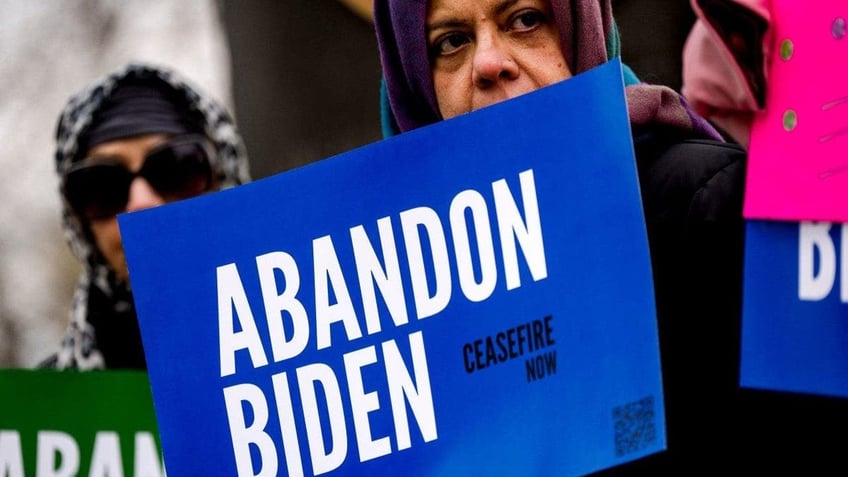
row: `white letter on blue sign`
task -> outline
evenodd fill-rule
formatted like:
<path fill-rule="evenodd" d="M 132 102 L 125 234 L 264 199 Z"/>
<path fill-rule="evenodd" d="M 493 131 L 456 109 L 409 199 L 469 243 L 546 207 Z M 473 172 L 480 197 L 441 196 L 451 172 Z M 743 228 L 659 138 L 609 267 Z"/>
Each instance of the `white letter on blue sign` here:
<path fill-rule="evenodd" d="M 450 265 L 444 229 L 438 216 L 434 210 L 426 207 L 418 207 L 400 213 L 401 224 L 407 253 L 414 299 L 418 318 L 420 319 L 435 315 L 446 307 L 451 297 L 451 282 Z M 423 226 L 426 233 L 431 250 L 435 283 L 434 295 L 430 296 L 419 231 L 419 226 Z"/>
<path fill-rule="evenodd" d="M 39 477 L 69 477 L 76 476 L 79 468 L 79 449 L 74 439 L 69 435 L 63 432 L 55 431 L 39 431 L 37 437 L 37 451 L 36 474 Z M 54 458 L 54 453 L 58 453 L 59 460 Z M 60 462 L 59 468 L 56 467 L 56 460 Z"/>
<path fill-rule="evenodd" d="M 422 332 L 418 331 L 409 335 L 410 346 L 415 380 L 411 377 L 398 348 L 394 341 L 385 341 L 382 346 L 386 367 L 388 387 L 396 432 L 396 436 L 399 450 L 408 449 L 411 445 L 409 425 L 406 413 L 406 401 L 408 401 L 425 442 L 429 442 L 438 438 L 434 408 Z"/>
<path fill-rule="evenodd" d="M 830 294 L 835 280 L 836 272 L 836 258 L 835 247 L 829 234 L 831 223 L 824 222 L 818 223 L 802 222 L 799 227 L 799 299 L 807 301 L 818 301 Z M 816 250 L 819 250 L 819 273 L 815 275 L 815 258 Z"/>
<path fill-rule="evenodd" d="M 479 302 L 488 298 L 494 291 L 497 280 L 497 270 L 491 229 L 487 206 L 483 197 L 480 193 L 474 190 L 465 190 L 456 195 L 451 203 L 449 213 L 452 237 L 454 243 L 460 287 L 466 297 L 473 302 Z M 471 250 L 466 219 L 466 210 L 470 211 L 474 228 L 481 273 L 481 278 L 479 284 L 475 278 L 474 265 L 475 261 L 471 255 Z"/>
<path fill-rule="evenodd" d="M 339 384 L 332 369 L 324 363 L 315 363 L 297 369 L 298 387 L 301 395 L 313 473 L 317 475 L 331 471 L 339 467 L 346 457 L 347 449 L 347 439 L 346 426 Z M 315 389 L 317 383 L 321 384 L 325 394 L 329 421 L 329 427 L 331 431 L 330 450 L 325 452 L 321 422 Z"/>
<path fill-rule="evenodd" d="M 492 184 L 500 239 L 504 261 L 507 289 L 511 290 L 520 286 L 520 278 L 517 255 L 514 239 L 518 241 L 534 281 L 538 281 L 547 277 L 546 263 L 539 210 L 535 186 L 533 170 L 529 169 L 519 174 L 523 202 L 524 216 L 523 220 L 505 180 L 501 179 Z"/>
<path fill-rule="evenodd" d="M 288 477 L 303 477 L 303 467 L 299 449 L 299 440 L 296 428 L 292 402 L 286 372 L 282 372 L 272 376 L 273 387 L 276 398 L 276 403 L 280 425 L 282 433 L 283 445 L 287 468 L 287 473 Z"/>
<path fill-rule="evenodd" d="M 273 252 L 256 257 L 257 268 L 260 281 L 274 361 L 277 362 L 297 356 L 306 348 L 309 336 L 309 324 L 306 310 L 300 301 L 296 297 L 300 284 L 299 272 L 296 263 L 291 255 L 283 252 Z M 290 313 L 291 323 L 291 340 L 286 340 L 285 328 L 283 322 L 283 311 Z M 280 269 L 284 280 L 284 290 L 279 294 L 275 271 Z"/>
<path fill-rule="evenodd" d="M 376 440 L 372 439 L 371 430 L 368 414 L 380 408 L 377 391 L 365 392 L 361 368 L 378 362 L 374 345 L 365 348 L 344 354 L 344 359 L 350 397 L 353 420 L 359 455 L 362 462 L 386 455 L 392 452 L 389 437 L 382 437 Z"/>
<path fill-rule="evenodd" d="M 383 217 L 377 221 L 384 265 L 380 261 L 362 225 L 350 229 L 353 249 L 363 303 L 366 326 L 369 335 L 376 333 L 381 331 L 375 288 L 375 282 L 379 290 L 396 327 L 408 323 L 408 319 L 399 263 L 390 217 Z"/>
<path fill-rule="evenodd" d="M 235 352 L 244 349 L 248 350 L 254 368 L 264 366 L 268 363 L 248 301 L 235 263 L 217 267 L 218 320 L 219 324 L 219 343 L 221 378 L 235 373 Z M 233 321 L 233 307 L 234 305 L 241 329 L 241 332 L 234 332 Z"/>
<path fill-rule="evenodd" d="M 267 404 L 262 390 L 256 385 L 245 383 L 223 388 L 235 460 L 239 477 L 245 476 L 258 477 L 269 477 L 277 475 L 278 459 L 274 443 L 270 437 L 265 431 L 269 415 Z M 250 450 L 250 444 L 255 444 L 260 452 L 261 467 L 258 473 L 254 474 Z M 242 403 L 247 403 L 252 407 L 253 421 L 248 427 L 246 422 Z"/>
<path fill-rule="evenodd" d="M 327 235 L 313 240 L 316 329 L 317 349 L 323 349 L 332 346 L 331 340 L 330 325 L 337 322 L 342 322 L 349 342 L 362 336 L 353 305 L 337 256 L 331 237 Z M 337 302 L 331 306 L 330 302 L 330 286 Z"/>
<path fill-rule="evenodd" d="M 841 244 L 841 273 L 840 277 L 841 283 L 841 293 L 840 298 L 842 303 L 848 303 L 848 223 L 842 223 Z"/>

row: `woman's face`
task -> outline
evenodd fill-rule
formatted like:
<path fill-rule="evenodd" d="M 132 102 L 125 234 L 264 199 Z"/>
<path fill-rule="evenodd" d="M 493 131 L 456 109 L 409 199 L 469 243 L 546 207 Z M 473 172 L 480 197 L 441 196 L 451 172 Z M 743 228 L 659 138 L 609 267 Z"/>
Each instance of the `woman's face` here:
<path fill-rule="evenodd" d="M 162 134 L 149 134 L 130 138 L 110 141 L 99 144 L 89 150 L 87 157 L 112 157 L 121 161 L 130 171 L 138 171 L 141 167 L 148 152 L 167 141 L 169 136 Z M 128 272 L 116 215 L 107 218 L 92 220 L 89 225 L 98 248 L 106 260 L 109 266 L 121 280 L 128 281 Z M 126 211 L 134 211 L 161 205 L 166 202 L 143 177 L 136 177 L 130 186 L 129 197 L 126 207 Z"/>
<path fill-rule="evenodd" d="M 571 77 L 571 73 L 560 47 L 558 33 L 548 0 L 430 0 L 426 19 L 427 40 L 433 71 L 433 79 L 437 101 L 442 116 L 446 119 L 506 100 Z"/>

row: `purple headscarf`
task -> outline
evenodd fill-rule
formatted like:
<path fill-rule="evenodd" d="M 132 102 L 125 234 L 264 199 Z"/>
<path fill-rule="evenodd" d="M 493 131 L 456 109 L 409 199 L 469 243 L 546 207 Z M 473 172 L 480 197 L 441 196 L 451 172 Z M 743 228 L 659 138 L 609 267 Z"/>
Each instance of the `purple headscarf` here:
<path fill-rule="evenodd" d="M 435 94 L 426 39 L 427 0 L 374 0 L 374 19 L 384 77 L 385 96 L 388 102 L 387 109 L 390 114 L 391 128 L 403 132 L 442 120 Z M 619 39 L 612 13 L 611 0 L 550 0 L 554 19 L 560 33 L 560 43 L 565 58 L 573 74 L 578 74 L 605 63 L 609 58 L 619 56 Z M 679 94 L 667 87 L 640 83 L 631 85 L 628 80 L 627 99 L 631 123 L 635 127 L 650 125 L 675 129 L 685 136 L 715 139 L 720 139 L 719 134 L 702 118 L 694 113 Z"/>

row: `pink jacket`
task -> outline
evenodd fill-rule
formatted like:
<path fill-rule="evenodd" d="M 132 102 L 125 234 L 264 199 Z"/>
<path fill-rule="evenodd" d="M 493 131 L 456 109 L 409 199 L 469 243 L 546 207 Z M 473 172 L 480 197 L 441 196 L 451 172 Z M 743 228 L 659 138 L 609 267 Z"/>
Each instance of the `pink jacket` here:
<path fill-rule="evenodd" d="M 682 94 L 697 112 L 712 121 L 744 146 L 748 145 L 753 113 L 764 108 L 765 87 L 771 54 L 770 49 L 772 42 L 770 25 L 771 19 L 770 0 L 690 0 L 698 18 L 684 46 L 683 59 L 683 81 Z"/>
<path fill-rule="evenodd" d="M 785 220 L 807 220 L 848 221 L 848 161 L 844 152 L 848 146 L 848 84 L 845 80 L 845 63 L 848 58 L 848 0 L 690 0 L 699 18 L 684 48 L 683 93 L 695 110 L 712 121 L 749 150 L 749 159 L 744 213 L 746 217 Z"/>

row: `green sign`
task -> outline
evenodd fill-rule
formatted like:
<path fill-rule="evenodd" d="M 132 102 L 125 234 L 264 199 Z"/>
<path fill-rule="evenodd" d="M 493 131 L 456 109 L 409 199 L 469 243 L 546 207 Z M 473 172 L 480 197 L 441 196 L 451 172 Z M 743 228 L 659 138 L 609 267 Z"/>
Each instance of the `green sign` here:
<path fill-rule="evenodd" d="M 84 373 L 65 371 L 0 369 L 0 477 L 37 476 L 41 477 L 100 476 L 150 476 L 161 477 L 165 475 L 148 377 L 146 373 L 135 371 L 101 371 Z"/>

